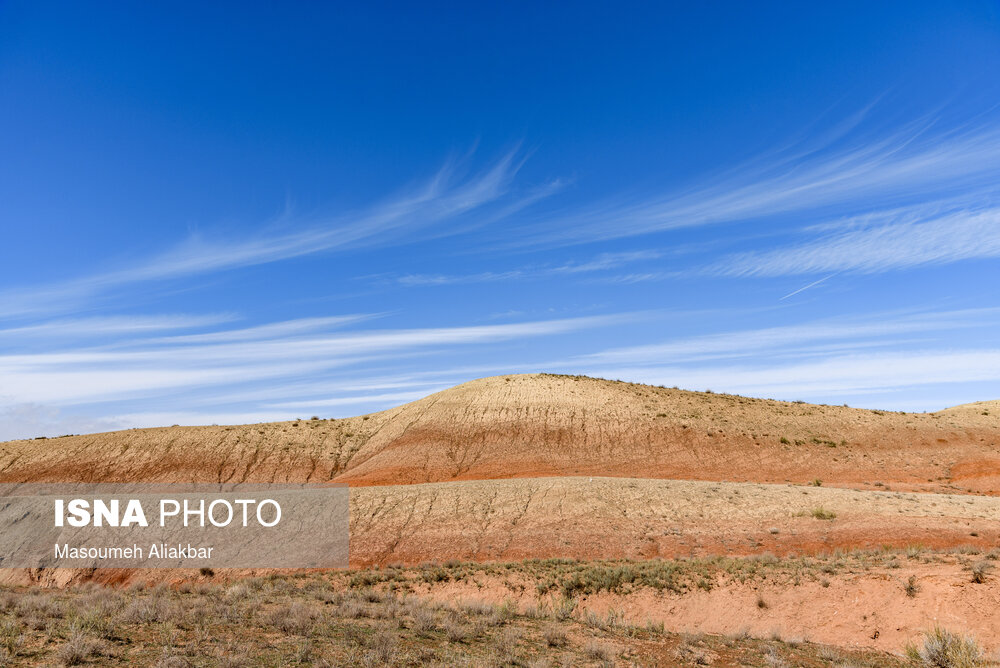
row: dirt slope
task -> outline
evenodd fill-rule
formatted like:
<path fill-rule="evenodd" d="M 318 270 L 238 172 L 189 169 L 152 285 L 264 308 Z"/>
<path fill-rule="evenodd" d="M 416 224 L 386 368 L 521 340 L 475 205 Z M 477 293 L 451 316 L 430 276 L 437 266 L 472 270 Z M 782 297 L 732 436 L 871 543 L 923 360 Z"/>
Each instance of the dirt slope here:
<path fill-rule="evenodd" d="M 801 483 L 821 478 L 824 484 L 873 489 L 889 483 L 895 489 L 1000 494 L 1000 407 L 996 401 L 971 404 L 931 414 L 907 414 L 746 398 L 738 396 L 692 392 L 596 379 L 542 374 L 494 377 L 469 382 L 394 409 L 355 418 L 232 426 L 156 428 L 0 444 L 0 481 L 321 481 L 334 480 L 358 486 L 546 476 L 599 476 Z"/>
<path fill-rule="evenodd" d="M 1000 499 L 984 496 L 878 492 L 785 485 L 579 477 L 482 481 L 362 488 L 351 492 L 351 562 L 359 566 L 439 560 L 499 561 L 551 557 L 593 559 L 679 557 L 721 554 L 814 554 L 835 549 L 922 546 L 935 547 L 974 546 L 987 549 L 1000 544 Z"/>
<path fill-rule="evenodd" d="M 174 427 L 0 443 L 0 481 L 334 481 L 351 483 L 351 565 L 395 572 L 394 564 L 446 563 L 457 559 L 481 564 L 525 560 L 519 568 L 587 569 L 592 562 L 541 562 L 539 558 L 624 559 L 669 570 L 708 555 L 832 555 L 831 562 L 808 568 L 791 558 L 792 575 L 747 580 L 720 572 L 681 592 L 607 591 L 579 597 L 581 611 L 622 611 L 635 620 L 651 619 L 677 630 L 810 634 L 829 643 L 897 650 L 933 622 L 974 630 L 992 647 L 1000 640 L 995 631 L 998 576 L 973 585 L 968 572 L 972 559 L 997 558 L 1000 532 L 1000 401 L 966 404 L 931 414 L 910 414 L 773 401 L 566 376 L 520 375 L 476 380 L 384 412 L 340 420 L 315 420 L 236 426 Z M 475 594 L 518 598 L 526 606 L 539 596 L 540 575 L 512 573 L 505 564 L 497 572 L 437 580 L 420 570 L 418 592 L 447 599 Z M 0 583 L 60 586 L 91 580 L 110 583 L 206 576 L 199 573 L 6 569 Z M 836 555 L 839 548 L 908 547 L 906 554 L 875 568 Z M 916 545 L 957 551 L 945 557 L 926 557 Z M 915 599 L 906 593 L 907 583 L 916 581 L 920 590 Z M 231 570 L 224 577 L 242 578 L 250 573 Z"/>
<path fill-rule="evenodd" d="M 626 563 L 608 563 L 562 566 L 564 574 L 551 575 L 561 567 L 541 567 L 524 575 L 516 569 L 486 567 L 467 576 L 418 583 L 417 593 L 442 601 L 460 601 L 475 597 L 500 602 L 513 599 L 526 608 L 539 606 L 538 582 L 573 583 L 573 570 L 582 571 L 581 580 L 587 584 L 587 574 L 622 568 L 701 573 L 701 584 L 695 584 L 700 575 L 676 576 L 672 587 L 654 588 L 633 584 L 614 591 L 585 592 L 577 598 L 579 611 L 600 617 L 616 615 L 640 626 L 650 620 L 674 631 L 696 634 L 708 633 L 818 641 L 840 646 L 902 652 L 908 643 L 920 644 L 923 634 L 937 625 L 971 634 L 987 651 L 1000 647 L 1000 628 L 995 621 L 1000 598 L 1000 580 L 992 577 L 977 585 L 969 576 L 970 560 L 960 555 L 915 554 L 910 556 L 885 553 L 784 561 L 744 560 Z M 548 601 L 558 606 L 559 593 L 550 594 Z M 462 575 L 461 566 L 444 572 Z M 870 665 L 834 662 L 836 666 Z"/>

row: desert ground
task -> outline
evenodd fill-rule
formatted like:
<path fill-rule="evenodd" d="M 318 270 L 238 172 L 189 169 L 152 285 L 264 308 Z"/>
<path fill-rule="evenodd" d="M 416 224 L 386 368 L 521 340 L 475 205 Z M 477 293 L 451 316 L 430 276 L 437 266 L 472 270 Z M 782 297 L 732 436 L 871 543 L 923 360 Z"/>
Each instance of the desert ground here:
<path fill-rule="evenodd" d="M 919 414 L 748 398 L 579 377 L 536 374 L 479 379 L 384 412 L 338 420 L 315 417 L 289 422 L 233 426 L 171 427 L 0 443 L 0 482 L 263 482 L 296 481 L 348 483 L 351 487 L 351 570 L 326 573 L 23 570 L 3 572 L 8 664 L 67 663 L 73 642 L 83 647 L 80 663 L 191 665 L 385 664 L 496 665 L 988 665 L 1000 642 L 1000 435 L 1000 401 L 989 401 Z M 77 619 L 94 600 L 115 609 L 113 630 Z M 972 661 L 964 635 L 973 637 L 982 657 Z M 122 610 L 151 607 L 160 612 L 125 615 Z M 207 637 L 229 637 L 231 646 Z M 209 609 L 212 622 L 197 621 Z"/>

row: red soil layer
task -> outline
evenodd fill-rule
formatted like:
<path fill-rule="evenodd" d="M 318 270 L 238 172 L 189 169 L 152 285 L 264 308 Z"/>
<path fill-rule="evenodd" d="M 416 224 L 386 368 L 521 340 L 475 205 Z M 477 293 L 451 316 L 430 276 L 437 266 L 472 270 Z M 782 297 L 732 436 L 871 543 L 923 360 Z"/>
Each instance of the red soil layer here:
<path fill-rule="evenodd" d="M 214 427 L 172 427 L 0 444 L 0 481 L 337 481 L 359 486 L 408 484 L 445 481 L 583 475 L 785 483 L 822 479 L 826 485 L 878 489 L 877 483 L 891 484 L 893 489 L 1000 494 L 1000 404 L 992 401 L 929 414 L 909 414 L 773 401 L 566 376 L 529 375 L 487 378 L 467 383 L 391 410 L 357 418 Z"/>

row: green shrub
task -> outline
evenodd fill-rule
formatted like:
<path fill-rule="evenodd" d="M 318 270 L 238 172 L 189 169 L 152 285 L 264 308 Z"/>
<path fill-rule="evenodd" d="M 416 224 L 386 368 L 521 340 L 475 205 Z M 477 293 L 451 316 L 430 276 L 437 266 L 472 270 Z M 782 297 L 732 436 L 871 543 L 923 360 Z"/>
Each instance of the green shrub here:
<path fill-rule="evenodd" d="M 810 513 L 813 518 L 820 520 L 834 520 L 837 516 L 836 512 L 831 510 L 827 510 L 821 506 L 811 509 Z"/>

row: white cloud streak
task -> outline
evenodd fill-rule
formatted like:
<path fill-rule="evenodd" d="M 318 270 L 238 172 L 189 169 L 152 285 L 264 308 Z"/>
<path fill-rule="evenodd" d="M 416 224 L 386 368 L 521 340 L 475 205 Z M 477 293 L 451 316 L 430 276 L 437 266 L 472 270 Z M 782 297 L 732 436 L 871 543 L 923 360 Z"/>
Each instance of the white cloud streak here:
<path fill-rule="evenodd" d="M 209 386 L 244 385 L 249 382 L 311 375 L 323 370 L 359 364 L 365 361 L 410 355 L 418 351 L 484 344 L 559 334 L 624 322 L 630 315 L 584 317 L 497 325 L 353 332 L 338 335 L 328 334 L 292 338 L 280 337 L 262 340 L 238 340 L 196 345 L 160 345 L 139 350 L 81 350 L 0 356 L 0 397 L 8 402 L 41 403 L 52 405 L 119 400 L 166 391 L 172 392 Z"/>
<path fill-rule="evenodd" d="M 879 314 L 862 319 L 817 321 L 810 323 L 752 330 L 744 330 L 678 339 L 661 343 L 608 350 L 579 358 L 580 364 L 605 363 L 641 363 L 653 365 L 668 363 L 687 363 L 732 358 L 759 356 L 765 353 L 781 356 L 793 355 L 803 346 L 826 342 L 839 342 L 843 345 L 879 343 L 890 345 L 901 335 L 995 326 L 1000 318 L 1000 309 L 990 308 L 911 314 Z"/>
<path fill-rule="evenodd" d="M 423 398 L 434 392 L 446 389 L 448 385 L 426 386 L 418 391 L 345 396 L 323 399 L 304 399 L 296 401 L 280 402 L 269 404 L 263 408 L 283 409 L 304 408 L 313 409 L 355 405 L 362 404 L 379 404 L 384 405 L 388 403 L 394 404 L 412 401 Z"/>
<path fill-rule="evenodd" d="M 1000 129 L 985 125 L 944 131 L 922 120 L 879 139 L 837 131 L 827 143 L 796 150 L 777 151 L 688 188 L 668 188 L 660 194 L 612 198 L 548 211 L 524 219 L 528 225 L 505 225 L 504 237 L 518 239 L 510 245 L 542 247 L 594 242 L 696 226 L 753 221 L 793 214 L 806 223 L 825 216 L 882 215 L 883 223 L 767 254 L 736 256 L 732 267 L 711 265 L 710 272 L 722 275 L 775 275 L 844 269 L 871 272 L 901 267 L 997 256 L 1000 239 L 997 210 L 988 205 L 1000 176 Z M 465 233 L 509 218 L 561 189 L 560 179 L 527 191 L 515 191 L 512 184 L 521 164 L 513 151 L 479 172 L 462 179 L 456 164 L 447 164 L 430 181 L 366 209 L 307 223 L 287 220 L 242 240 L 196 235 L 169 251 L 131 266 L 61 283 L 0 291 L 0 318 L 10 319 L 85 310 L 104 295 L 146 282 L 168 280 L 280 261 L 315 253 L 403 243 L 448 234 Z M 639 260 L 620 253 L 573 265 L 482 272 L 465 276 L 411 274 L 397 280 L 405 285 L 489 282 L 600 271 Z M 927 220 L 936 200 L 977 197 L 988 204 Z M 673 277 L 661 271 L 644 271 L 623 276 L 622 282 L 638 282 Z M 888 220 L 893 207 L 908 206 L 913 220 Z"/>
<path fill-rule="evenodd" d="M 779 301 L 783 301 L 821 284 L 824 283 L 838 274 L 831 274 L 812 282 L 789 293 L 780 298 Z"/>
<path fill-rule="evenodd" d="M 192 344 L 263 340 L 300 335 L 308 333 L 357 323 L 378 317 L 376 314 L 355 314 L 344 316 L 305 318 L 244 328 L 205 333 L 172 336 L 139 341 L 143 345 L 163 343 L 170 344 Z"/>
<path fill-rule="evenodd" d="M 0 329 L 0 340 L 25 340 L 39 338 L 83 338 L 97 336 L 120 335 L 141 335 L 159 331 L 193 329 L 235 321 L 238 317 L 229 313 L 216 315 L 154 315 L 112 316 L 56 320 L 18 327 Z"/>
<path fill-rule="evenodd" d="M 681 387 L 689 389 L 707 389 L 752 396 L 778 398 L 789 400 L 836 396 L 840 394 L 871 392 L 938 384 L 969 383 L 1000 380 L 1000 349 L 976 349 L 957 351 L 924 350 L 858 355 L 830 355 L 821 359 L 789 364 L 732 365 L 697 368 L 678 366 L 602 367 L 583 371 L 595 375 L 612 378 L 625 378 L 638 382 Z"/>
<path fill-rule="evenodd" d="M 846 222 L 847 230 L 806 243 L 768 251 L 747 253 L 730 257 L 708 268 L 709 273 L 732 276 L 777 276 L 807 274 L 832 271 L 871 274 L 926 265 L 944 264 L 963 260 L 1000 258 L 1000 207 L 976 211 L 958 211 L 915 222 L 921 215 L 919 210 L 898 213 L 902 222 L 881 222 L 860 227 Z"/>
<path fill-rule="evenodd" d="M 600 254 L 586 261 L 565 263 L 560 265 L 550 266 L 525 267 L 503 272 L 482 272 L 474 274 L 456 275 L 446 275 L 408 274 L 394 279 L 399 284 L 405 286 L 426 286 L 496 282 L 516 280 L 531 280 L 559 276 L 572 276 L 615 269 L 637 262 L 653 260 L 663 257 L 663 252 L 652 250 L 643 250 Z"/>
<path fill-rule="evenodd" d="M 796 214 L 820 215 L 833 209 L 844 216 L 906 203 L 953 196 L 956 190 L 966 193 L 990 191 L 1000 177 L 1000 129 L 987 126 L 939 132 L 930 121 L 907 125 L 890 136 L 873 140 L 862 135 L 848 142 L 838 135 L 832 143 L 796 151 L 789 150 L 765 156 L 686 189 L 673 189 L 662 195 L 629 200 L 622 197 L 588 205 L 571 212 L 558 212 L 522 231 L 518 245 L 559 245 L 621 238 L 688 227 L 759 220 L 763 218 Z"/>
<path fill-rule="evenodd" d="M 521 164 L 512 151 L 483 171 L 463 180 L 459 178 L 457 166 L 450 162 L 427 183 L 363 211 L 341 215 L 286 231 L 294 223 L 287 221 L 273 229 L 242 240 L 193 236 L 176 248 L 131 267 L 78 278 L 70 282 L 0 292 L 0 319 L 79 310 L 98 295 L 143 282 L 168 280 L 274 262 L 336 249 L 343 250 L 367 246 L 396 245 L 412 241 L 418 231 L 426 237 L 459 232 L 510 215 L 551 194 L 559 187 L 557 182 L 519 196 L 511 193 L 511 183 Z"/>

